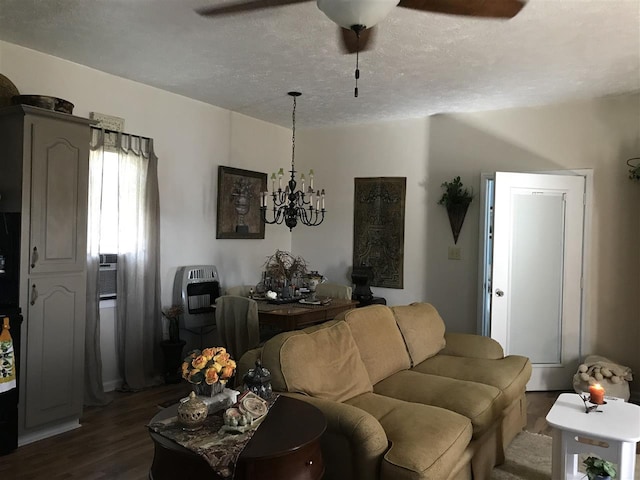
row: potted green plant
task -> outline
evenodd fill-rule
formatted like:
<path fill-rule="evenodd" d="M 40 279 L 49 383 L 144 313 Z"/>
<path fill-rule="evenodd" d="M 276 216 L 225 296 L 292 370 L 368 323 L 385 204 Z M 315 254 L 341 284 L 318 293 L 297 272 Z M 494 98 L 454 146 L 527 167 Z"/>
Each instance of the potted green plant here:
<path fill-rule="evenodd" d="M 440 186 L 446 190 L 437 203 L 446 207 L 454 239 L 456 244 L 469 206 L 473 199 L 473 193 L 463 185 L 460 176 L 456 176 L 451 182 L 444 181 Z"/>
<path fill-rule="evenodd" d="M 183 355 L 183 349 L 186 344 L 184 340 L 180 339 L 179 330 L 179 318 L 183 311 L 182 305 L 173 305 L 170 307 L 162 310 L 162 314 L 168 320 L 168 330 L 169 338 L 161 342 L 164 358 L 164 375 L 165 383 L 180 383 L 180 374 L 179 369 Z"/>
<path fill-rule="evenodd" d="M 596 456 L 588 456 L 583 462 L 586 468 L 586 474 L 589 480 L 610 480 L 616 478 L 617 473 L 614 464 Z"/>

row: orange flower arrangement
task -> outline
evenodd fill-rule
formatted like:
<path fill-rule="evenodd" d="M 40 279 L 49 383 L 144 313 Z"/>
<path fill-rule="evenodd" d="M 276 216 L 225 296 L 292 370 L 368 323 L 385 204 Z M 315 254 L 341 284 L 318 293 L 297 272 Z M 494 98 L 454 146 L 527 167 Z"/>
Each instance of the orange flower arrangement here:
<path fill-rule="evenodd" d="M 190 352 L 184 360 L 182 364 L 182 378 L 193 384 L 200 384 L 204 382 L 208 385 L 212 385 L 218 383 L 225 385 L 230 378 L 234 375 L 236 367 L 236 362 L 230 356 L 224 347 L 212 347 L 201 350 L 196 349 Z"/>

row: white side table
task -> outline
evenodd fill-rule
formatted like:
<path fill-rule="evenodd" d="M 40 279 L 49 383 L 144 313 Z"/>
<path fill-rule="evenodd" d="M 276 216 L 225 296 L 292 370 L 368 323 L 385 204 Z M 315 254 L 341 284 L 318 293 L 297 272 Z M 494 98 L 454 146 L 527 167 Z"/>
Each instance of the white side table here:
<path fill-rule="evenodd" d="M 560 395 L 547 415 L 546 420 L 553 427 L 552 480 L 576 480 L 585 478 L 585 474 L 578 472 L 578 454 L 593 454 L 617 464 L 618 470 L 617 480 L 634 480 L 636 444 L 640 439 L 640 407 L 612 397 L 605 397 L 606 404 L 599 406 L 600 412 L 585 413 L 584 403 L 578 394 L 566 393 Z"/>

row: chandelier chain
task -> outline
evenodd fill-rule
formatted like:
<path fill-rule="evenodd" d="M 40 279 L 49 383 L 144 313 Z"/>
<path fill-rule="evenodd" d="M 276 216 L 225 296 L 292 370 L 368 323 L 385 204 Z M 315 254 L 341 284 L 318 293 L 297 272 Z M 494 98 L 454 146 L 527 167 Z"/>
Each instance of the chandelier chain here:
<path fill-rule="evenodd" d="M 293 95 L 293 102 L 292 123 L 292 170 L 296 169 L 295 168 L 295 128 L 296 124 L 295 122 L 296 104 L 297 104 L 295 95 L 294 97 Z"/>

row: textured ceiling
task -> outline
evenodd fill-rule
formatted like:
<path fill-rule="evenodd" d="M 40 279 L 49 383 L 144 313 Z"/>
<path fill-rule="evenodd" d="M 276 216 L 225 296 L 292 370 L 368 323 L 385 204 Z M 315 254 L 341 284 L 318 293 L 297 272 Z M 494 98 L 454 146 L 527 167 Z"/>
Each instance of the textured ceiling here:
<path fill-rule="evenodd" d="M 544 104 L 640 90 L 640 0 L 530 0 L 519 14 L 509 21 L 440 15 L 396 8 L 378 25 L 374 48 L 360 55 L 359 99 L 353 97 L 355 56 L 341 54 L 337 39 L 337 27 L 311 2 L 208 19 L 197 14 L 194 9 L 219 4 L 224 0 L 0 0 L 0 39 L 283 126 L 291 126 L 291 100 L 285 92 L 300 89 L 297 120 L 299 127 L 375 122 L 425 116 L 445 112 L 465 112 Z"/>

